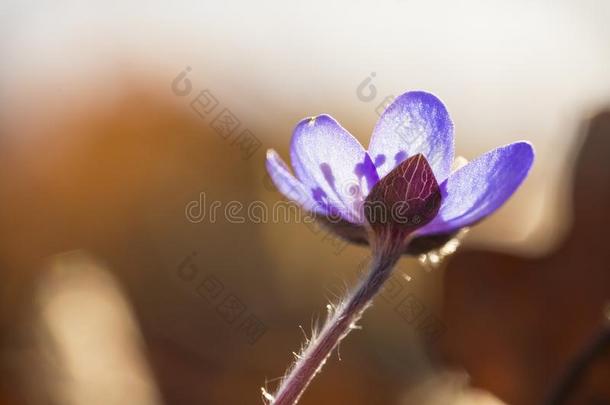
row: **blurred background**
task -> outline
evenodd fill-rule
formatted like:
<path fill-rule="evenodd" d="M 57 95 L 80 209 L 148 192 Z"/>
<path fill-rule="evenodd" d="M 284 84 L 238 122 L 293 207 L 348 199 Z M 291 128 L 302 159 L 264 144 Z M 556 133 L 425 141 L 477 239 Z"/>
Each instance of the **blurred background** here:
<path fill-rule="evenodd" d="M 303 2 L 111 2 L 3 1 L 0 11 L 0 404 L 262 404 L 261 387 L 273 389 L 313 324 L 325 315 L 325 307 L 366 269 L 367 249 L 339 241 L 318 226 L 290 221 L 229 221 L 222 211 L 229 202 L 272 204 L 282 199 L 264 173 L 264 152 L 271 147 L 287 158 L 292 128 L 303 116 L 331 113 L 365 145 L 384 105 L 406 90 L 421 89 L 435 93 L 446 103 L 456 126 L 456 152 L 469 160 L 496 146 L 527 138 L 535 145 L 538 159 L 526 183 L 498 213 L 465 234 L 458 252 L 440 261 L 435 257 L 403 259 L 382 295 L 361 322 L 364 329 L 351 334 L 302 398 L 301 404 L 540 404 L 548 397 L 570 363 L 601 330 L 610 299 L 610 272 L 606 230 L 610 224 L 610 3 L 603 0 L 567 1 L 315 1 Z M 566 404 L 610 404 L 610 354 L 597 358 Z M 222 207 L 215 218 L 207 209 L 215 201 Z"/>

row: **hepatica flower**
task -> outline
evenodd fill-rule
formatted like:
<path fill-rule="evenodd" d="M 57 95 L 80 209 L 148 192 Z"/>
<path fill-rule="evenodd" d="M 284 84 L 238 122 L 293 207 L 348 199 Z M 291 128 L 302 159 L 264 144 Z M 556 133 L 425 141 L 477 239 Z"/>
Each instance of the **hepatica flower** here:
<path fill-rule="evenodd" d="M 410 229 L 414 234 L 410 245 L 420 250 L 436 238 L 452 235 L 461 228 L 472 225 L 494 212 L 511 196 L 525 178 L 533 162 L 534 155 L 532 147 L 528 142 L 516 142 L 485 153 L 456 171 L 451 172 L 454 159 L 453 125 L 445 106 L 433 94 L 422 92 L 407 92 L 396 99 L 386 110 L 375 127 L 367 150 L 333 118 L 327 115 L 307 118 L 297 124 L 291 143 L 290 156 L 296 178 L 274 150 L 269 150 L 267 157 L 267 169 L 278 190 L 328 225 L 340 236 L 355 242 L 367 242 L 371 236 L 366 230 L 367 226 L 366 212 L 377 217 L 372 220 L 383 220 L 380 210 L 366 208 L 367 198 L 377 200 L 394 192 L 394 214 L 400 214 L 399 203 L 414 205 L 409 213 L 418 224 L 412 223 Z M 437 198 L 436 187 L 440 193 L 440 206 L 437 212 L 416 212 L 424 200 Z M 395 181 L 405 169 L 410 177 L 402 177 L 400 186 Z"/>
<path fill-rule="evenodd" d="M 494 212 L 513 194 L 528 174 L 534 159 L 533 147 L 527 142 L 517 142 L 491 150 L 454 171 L 454 147 L 453 124 L 443 103 L 432 94 L 416 91 L 402 94 L 385 110 L 375 127 L 367 150 L 333 118 L 327 115 L 306 118 L 297 124 L 291 142 L 290 157 L 294 174 L 274 150 L 268 150 L 266 167 L 277 189 L 333 230 L 336 234 L 353 242 L 370 244 L 373 251 L 373 260 L 369 274 L 356 289 L 337 306 L 320 332 L 311 340 L 285 378 L 275 396 L 264 393 L 273 404 L 294 404 L 338 342 L 348 333 L 388 276 L 399 256 L 404 253 L 422 253 L 445 242 L 462 228 L 471 226 Z"/>

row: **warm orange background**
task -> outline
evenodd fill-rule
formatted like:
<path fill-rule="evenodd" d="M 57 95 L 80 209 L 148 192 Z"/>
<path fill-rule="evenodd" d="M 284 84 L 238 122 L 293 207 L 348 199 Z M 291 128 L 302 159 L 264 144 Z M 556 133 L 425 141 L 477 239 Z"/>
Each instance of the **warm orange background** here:
<path fill-rule="evenodd" d="M 343 246 L 319 229 L 296 223 L 233 224 L 222 218 L 192 223 L 185 217 L 185 206 L 205 192 L 207 200 L 276 203 L 281 197 L 265 179 L 264 153 L 271 146 L 287 158 L 290 131 L 299 118 L 324 111 L 333 114 L 366 145 L 383 97 L 414 87 L 433 91 L 446 102 L 456 124 L 457 152 L 469 159 L 497 145 L 529 138 L 537 148 L 536 166 L 523 188 L 493 218 L 469 231 L 459 252 L 432 269 L 409 257 L 398 263 L 396 280 L 362 319 L 363 329 L 352 334 L 303 397 L 302 404 L 485 404 L 541 404 L 569 362 L 602 328 L 604 310 L 610 301 L 610 276 L 605 232 L 610 224 L 610 113 L 604 111 L 609 99 L 608 7 L 602 2 L 513 4 L 468 1 L 460 7 L 439 2 L 336 5 L 210 4 L 74 7 L 7 5 L 0 85 L 4 90 L 0 108 L 0 404 L 261 404 L 260 386 L 274 387 L 297 349 L 315 321 L 324 316 L 326 302 L 355 279 L 368 253 L 364 247 Z M 210 122 L 226 107 L 256 136 L 262 145 L 246 160 L 237 145 L 215 133 Z M 610 371 L 607 358 L 595 364 L 571 404 L 600 404 L 610 400 Z M 414 299 L 423 314 L 443 327 L 440 339 L 431 339 L 399 309 L 406 298 Z M 209 116 L 199 117 L 188 104 L 203 89 L 209 89 L 220 104 Z M 188 65 L 193 92 L 181 97 L 172 92 L 172 81 Z M 370 102 L 359 100 L 356 87 L 373 72 L 378 95 Z M 251 315 L 264 325 L 264 334 L 252 344 L 241 323 Z M 218 307 L 233 296 L 243 305 L 243 313 L 231 323 Z M 214 297 L 201 292 L 202 285 L 222 286 Z"/>

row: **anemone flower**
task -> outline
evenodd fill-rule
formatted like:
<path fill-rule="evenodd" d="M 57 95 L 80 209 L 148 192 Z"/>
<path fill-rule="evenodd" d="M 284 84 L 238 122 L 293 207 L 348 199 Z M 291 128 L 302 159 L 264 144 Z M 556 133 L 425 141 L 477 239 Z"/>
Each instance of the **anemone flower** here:
<path fill-rule="evenodd" d="M 482 155 L 453 172 L 454 156 L 453 124 L 443 103 L 431 93 L 416 91 L 402 94 L 385 110 L 375 127 L 367 150 L 329 114 L 304 119 L 297 124 L 291 141 L 290 156 L 295 176 L 274 150 L 268 150 L 266 165 L 271 178 L 278 190 L 289 199 L 294 201 L 341 237 L 356 243 L 371 244 L 373 256 L 370 272 L 350 294 L 336 306 L 323 327 L 309 342 L 283 380 L 275 396 L 264 392 L 266 398 L 276 405 L 294 404 L 340 340 L 347 335 L 387 278 L 400 255 L 422 253 L 443 244 L 462 228 L 471 226 L 494 212 L 513 194 L 526 177 L 533 163 L 534 153 L 530 143 L 522 141 L 499 147 Z"/>

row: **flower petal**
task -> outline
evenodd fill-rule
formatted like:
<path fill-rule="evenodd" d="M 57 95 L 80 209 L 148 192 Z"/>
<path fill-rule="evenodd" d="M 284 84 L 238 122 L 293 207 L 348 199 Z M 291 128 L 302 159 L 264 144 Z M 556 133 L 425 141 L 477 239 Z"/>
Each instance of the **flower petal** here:
<path fill-rule="evenodd" d="M 432 168 L 434 174 L 439 183 L 446 179 L 449 175 L 454 155 L 453 124 L 445 107 L 439 99 L 430 93 L 418 91 L 403 93 L 385 110 L 374 129 L 368 151 L 375 164 L 379 177 L 383 177 L 404 160 L 419 153 L 423 154 Z"/>
<path fill-rule="evenodd" d="M 480 156 L 452 174 L 441 186 L 443 201 L 438 215 L 433 221 L 418 231 L 418 235 L 427 235 L 453 232 L 463 227 L 469 226 L 491 214 L 501 206 L 516 190 L 526 177 L 532 165 L 534 158 L 533 146 L 527 142 L 516 142 L 490 151 Z"/>
<path fill-rule="evenodd" d="M 271 149 L 267 151 L 266 166 L 268 172 L 276 188 L 287 198 L 295 202 L 306 210 L 318 214 L 327 215 L 328 213 L 324 208 L 315 203 L 315 202 L 304 185 L 292 175 L 286 164 L 281 158 L 275 150 Z"/>
<path fill-rule="evenodd" d="M 353 223 L 363 223 L 362 206 L 365 197 L 373 186 L 379 179 L 374 166 L 369 156 L 360 143 L 331 117 L 327 115 L 319 116 L 305 119 L 298 123 L 294 132 L 291 145 L 291 159 L 296 175 L 307 188 L 314 201 L 330 210 L 336 209 L 336 213 L 346 220 Z"/>

